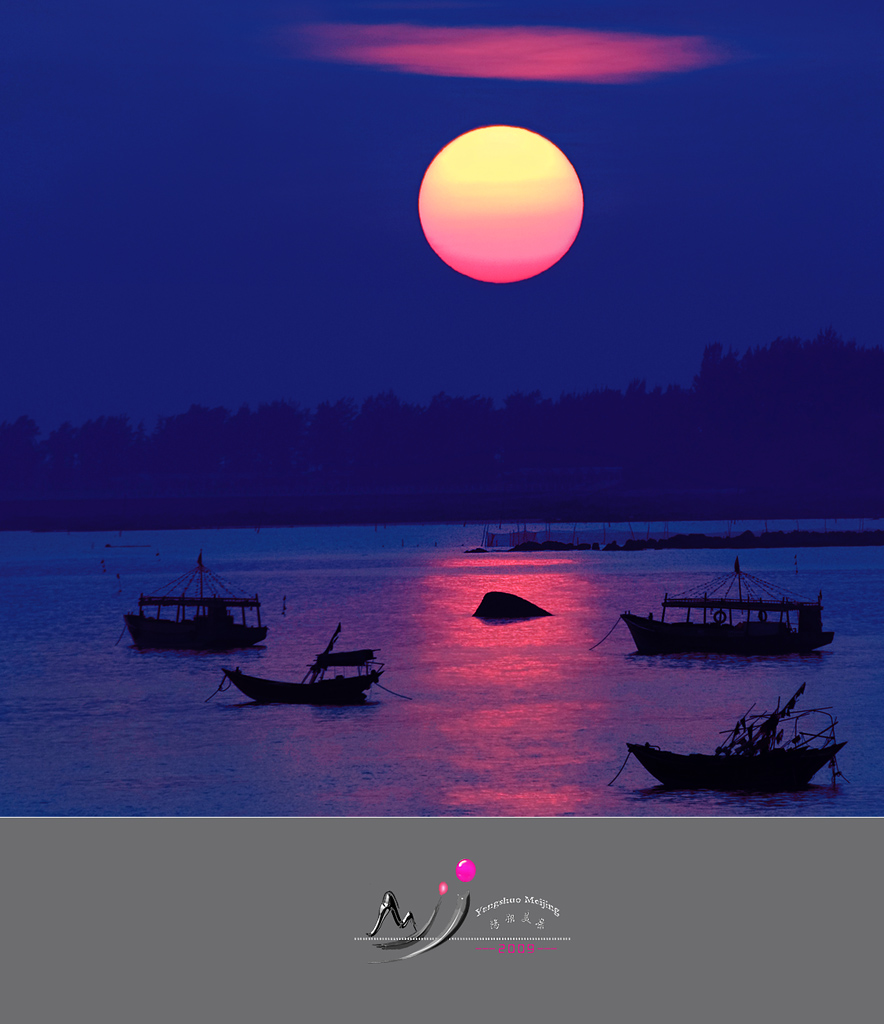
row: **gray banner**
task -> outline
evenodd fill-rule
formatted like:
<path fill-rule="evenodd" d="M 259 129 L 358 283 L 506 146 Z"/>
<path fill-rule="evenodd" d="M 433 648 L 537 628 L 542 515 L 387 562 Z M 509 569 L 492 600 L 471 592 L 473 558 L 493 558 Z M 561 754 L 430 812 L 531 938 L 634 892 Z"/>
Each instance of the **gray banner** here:
<path fill-rule="evenodd" d="M 879 819 L 203 819 L 112 820 L 4 820 L 6 1003 L 11 1021 L 59 1020 L 75 1013 L 94 1022 L 324 1020 L 418 1015 L 428 1021 L 500 1019 L 516 1022 L 576 1017 L 633 1023 L 653 1013 L 686 1024 L 759 1016 L 765 1020 L 845 1016 L 869 997 L 874 976 L 868 939 L 877 927 Z M 408 961 L 375 965 L 368 961 L 387 957 L 365 940 L 387 889 L 424 924 L 439 897 L 439 882 L 449 884 L 448 902 L 469 888 L 472 909 L 455 939 Z M 454 875 L 457 862 L 467 857 L 476 864 L 476 877 L 466 886 Z M 486 941 L 505 935 L 524 936 L 525 951 Z M 503 899 L 523 899 L 477 915 L 475 911 Z M 378 937 L 404 935 L 388 919 Z M 561 912 L 525 902 L 527 895 Z"/>

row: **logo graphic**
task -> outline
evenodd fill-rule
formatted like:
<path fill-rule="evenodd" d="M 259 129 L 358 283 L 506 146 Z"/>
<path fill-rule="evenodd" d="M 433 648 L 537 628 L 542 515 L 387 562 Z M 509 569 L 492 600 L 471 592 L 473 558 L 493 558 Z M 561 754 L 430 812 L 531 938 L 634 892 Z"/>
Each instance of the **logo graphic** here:
<path fill-rule="evenodd" d="M 375 938 L 386 918 L 391 917 L 397 927 L 404 930 L 410 922 L 415 931 L 407 937 L 379 941 L 373 944 L 379 949 L 400 951 L 409 950 L 401 955 L 370 963 L 386 963 L 409 959 L 437 948 L 453 936 L 463 924 L 469 912 L 470 900 L 469 890 L 455 896 L 450 917 L 447 923 L 437 935 L 433 936 L 431 932 L 448 893 L 448 885 L 444 881 L 439 884 L 439 899 L 426 924 L 419 931 L 413 914 L 410 909 L 403 914 L 394 892 L 388 889 L 383 895 L 374 927 L 367 934 L 367 938 Z M 470 882 L 476 873 L 476 866 L 471 860 L 463 859 L 456 865 L 455 873 L 460 882 Z"/>
<path fill-rule="evenodd" d="M 401 914 L 395 895 L 391 890 L 384 893 L 379 910 L 377 921 L 373 929 L 368 934 L 369 937 L 376 935 L 380 928 L 382 923 L 387 915 L 391 914 L 396 924 L 400 928 L 405 928 L 410 920 L 416 931 L 416 923 L 413 915 L 410 910 L 404 915 Z"/>
<path fill-rule="evenodd" d="M 517 953 L 530 953 L 558 950 L 561 943 L 572 941 L 559 933 L 560 909 L 547 900 L 529 894 L 500 897 L 473 910 L 483 934 L 474 938 L 457 935 L 470 914 L 470 890 L 449 893 L 447 881 L 438 884 L 439 898 L 426 923 L 419 929 L 412 909 L 404 910 L 392 889 L 384 892 L 374 925 L 370 931 L 356 937 L 357 941 L 370 941 L 374 948 L 393 954 L 384 959 L 372 959 L 369 963 L 389 963 L 410 959 L 437 948 L 452 939 L 469 943 L 472 950 Z M 459 861 L 454 872 L 459 882 L 465 884 L 471 882 L 476 874 L 476 864 L 467 859 Z M 385 923 L 389 932 L 391 925 L 402 931 L 411 930 L 408 934 L 397 937 L 384 937 L 380 935 Z"/>

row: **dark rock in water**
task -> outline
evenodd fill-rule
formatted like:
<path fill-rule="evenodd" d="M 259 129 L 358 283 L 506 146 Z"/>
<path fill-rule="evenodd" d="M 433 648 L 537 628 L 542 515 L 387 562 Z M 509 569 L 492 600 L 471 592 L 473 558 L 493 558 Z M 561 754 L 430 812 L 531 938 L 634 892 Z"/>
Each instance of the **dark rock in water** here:
<path fill-rule="evenodd" d="M 475 548 L 466 550 L 465 553 L 487 553 L 485 548 L 481 547 L 477 547 Z"/>
<path fill-rule="evenodd" d="M 502 592 L 487 592 L 473 616 L 488 619 L 516 619 L 547 616 L 552 614 L 529 601 L 514 595 Z"/>

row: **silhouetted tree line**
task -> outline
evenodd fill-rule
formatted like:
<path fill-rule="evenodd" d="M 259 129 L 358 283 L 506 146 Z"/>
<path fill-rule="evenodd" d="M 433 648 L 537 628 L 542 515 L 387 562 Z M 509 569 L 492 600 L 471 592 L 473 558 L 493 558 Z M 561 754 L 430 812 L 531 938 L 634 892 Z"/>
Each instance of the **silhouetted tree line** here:
<path fill-rule="evenodd" d="M 616 479 L 623 489 L 734 488 L 781 491 L 808 485 L 866 490 L 876 488 L 884 454 L 884 351 L 843 341 L 831 328 L 810 341 L 784 337 L 740 355 L 709 344 L 691 387 L 648 388 L 637 379 L 623 392 L 607 388 L 545 400 L 539 392 L 511 394 L 498 409 L 489 398 L 437 395 L 426 405 L 408 404 L 389 391 L 357 404 L 347 397 L 307 410 L 283 401 L 231 411 L 194 405 L 185 413 L 159 419 L 152 433 L 123 415 L 102 417 L 75 427 L 67 422 L 44 438 L 30 417 L 0 424 L 0 489 L 5 497 L 44 494 L 235 494 L 360 489 L 556 488 L 588 491 Z"/>

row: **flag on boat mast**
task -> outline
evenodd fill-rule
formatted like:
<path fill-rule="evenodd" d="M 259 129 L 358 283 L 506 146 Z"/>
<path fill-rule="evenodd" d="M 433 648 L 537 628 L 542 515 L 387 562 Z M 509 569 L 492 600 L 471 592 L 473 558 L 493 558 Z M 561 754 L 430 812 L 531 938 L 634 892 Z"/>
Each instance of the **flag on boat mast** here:
<path fill-rule="evenodd" d="M 341 623 L 339 622 L 337 627 L 332 636 L 327 647 L 323 653 L 324 654 L 330 654 L 333 648 L 335 643 L 338 636 L 341 631 Z"/>

